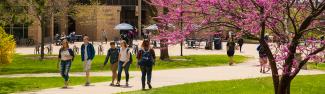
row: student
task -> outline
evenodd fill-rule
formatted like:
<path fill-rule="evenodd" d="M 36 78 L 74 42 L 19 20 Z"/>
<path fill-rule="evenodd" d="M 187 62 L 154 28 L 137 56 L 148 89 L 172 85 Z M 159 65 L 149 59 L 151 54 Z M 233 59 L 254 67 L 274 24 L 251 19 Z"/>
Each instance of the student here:
<path fill-rule="evenodd" d="M 117 70 L 118 60 L 119 54 L 119 50 L 117 47 L 116 49 L 115 42 L 110 42 L 110 45 L 112 47 L 108 50 L 106 58 L 104 62 L 104 67 L 107 63 L 109 58 L 110 60 L 112 75 L 112 81 L 110 85 L 110 86 L 114 86 L 114 82 L 117 76 Z"/>
<path fill-rule="evenodd" d="M 243 38 L 239 38 L 238 40 L 238 44 L 240 49 L 240 52 L 242 52 L 242 47 L 244 43 L 244 42 Z"/>
<path fill-rule="evenodd" d="M 227 54 L 229 58 L 229 64 L 231 67 L 234 63 L 233 58 L 235 51 L 235 42 L 233 41 L 233 37 L 232 37 L 228 40 L 227 45 Z"/>
<path fill-rule="evenodd" d="M 259 53 L 260 68 L 260 73 L 267 73 L 265 72 L 269 70 L 265 70 L 265 69 L 267 65 L 267 58 L 266 49 L 262 46 L 260 44 L 257 48 L 257 49 Z"/>
<path fill-rule="evenodd" d="M 130 53 L 128 48 L 127 43 L 124 39 L 122 42 L 121 40 L 121 46 L 119 54 L 119 56 L 118 61 L 119 59 L 118 66 L 118 80 L 116 86 L 120 86 L 120 82 L 122 73 L 123 68 L 125 72 L 126 86 L 129 86 L 128 82 L 129 80 L 129 68 L 132 61 L 131 53 Z"/>
<path fill-rule="evenodd" d="M 64 41 L 63 39 L 62 46 L 59 51 L 59 55 L 58 57 L 59 61 L 58 65 L 57 63 L 57 67 L 59 67 L 59 63 L 60 63 L 60 73 L 61 75 L 64 79 L 64 87 L 62 88 L 66 88 L 68 87 L 69 77 L 69 72 L 71 65 L 71 64 L 74 59 L 74 51 L 73 53 L 72 49 L 69 48 L 68 41 L 65 39 Z"/>
<path fill-rule="evenodd" d="M 150 47 L 150 44 L 148 40 L 144 40 L 142 44 L 142 48 L 139 51 L 137 55 L 138 63 L 139 67 L 140 66 L 142 74 L 142 80 L 141 78 L 142 84 L 142 90 L 145 90 L 145 82 L 147 76 L 147 83 L 150 90 L 152 88 L 151 83 L 152 71 L 152 67 L 154 64 L 156 58 L 154 50 Z"/>
<path fill-rule="evenodd" d="M 94 59 L 95 55 L 95 51 L 93 45 L 89 43 L 89 38 L 88 36 L 84 36 L 83 40 L 84 42 L 81 47 L 81 58 L 83 63 L 84 61 L 84 70 L 86 73 L 86 81 L 85 86 L 90 86 L 90 80 L 89 78 L 91 66 L 92 60 Z"/>

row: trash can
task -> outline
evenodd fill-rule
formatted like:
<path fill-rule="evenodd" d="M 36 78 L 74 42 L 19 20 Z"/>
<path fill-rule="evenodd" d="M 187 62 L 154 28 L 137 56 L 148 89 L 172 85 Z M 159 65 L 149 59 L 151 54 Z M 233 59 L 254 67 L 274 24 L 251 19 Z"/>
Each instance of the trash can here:
<path fill-rule="evenodd" d="M 213 39 L 214 43 L 214 49 L 219 50 L 223 49 L 222 48 L 222 44 L 221 39 L 222 38 L 216 37 Z"/>

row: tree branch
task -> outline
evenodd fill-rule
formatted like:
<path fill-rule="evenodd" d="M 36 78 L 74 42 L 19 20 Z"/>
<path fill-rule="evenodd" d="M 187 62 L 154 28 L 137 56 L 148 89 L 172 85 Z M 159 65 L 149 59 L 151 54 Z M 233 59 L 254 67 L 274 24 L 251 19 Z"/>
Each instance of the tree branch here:
<path fill-rule="evenodd" d="M 324 50 L 325 50 L 325 44 L 320 48 L 319 48 L 313 52 L 308 55 L 305 59 L 300 62 L 299 61 L 299 65 L 298 68 L 295 69 L 294 74 L 293 74 L 289 77 L 292 79 L 298 74 L 301 69 L 310 59 L 310 57 L 308 56 L 315 55 L 320 52 Z"/>

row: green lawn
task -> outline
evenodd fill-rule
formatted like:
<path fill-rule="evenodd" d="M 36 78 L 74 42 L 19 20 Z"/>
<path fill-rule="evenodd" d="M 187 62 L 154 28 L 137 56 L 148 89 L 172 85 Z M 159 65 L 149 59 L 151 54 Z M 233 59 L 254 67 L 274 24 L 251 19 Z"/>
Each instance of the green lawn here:
<path fill-rule="evenodd" d="M 13 63 L 9 64 L 10 65 L 2 66 L 0 69 L 0 75 L 8 74 L 27 73 L 51 73 L 58 72 L 57 65 L 56 65 L 58 61 L 56 57 L 57 56 L 47 56 L 47 60 L 40 61 L 38 60 L 38 56 L 32 55 L 15 55 L 14 58 Z M 193 55 L 191 56 L 185 56 L 181 57 L 179 56 L 171 57 L 172 61 L 162 61 L 158 60 L 155 67 L 154 68 L 155 70 L 166 69 L 181 68 L 198 67 L 215 66 L 227 64 L 229 58 L 225 55 Z M 104 61 L 105 57 L 106 56 L 96 56 L 92 65 L 92 71 L 100 71 Z M 81 61 L 80 56 L 77 56 L 74 61 L 72 65 L 71 70 L 73 72 L 82 72 L 83 70 L 83 64 Z M 241 56 L 234 56 L 235 62 L 239 63 L 244 61 L 248 58 L 247 57 Z M 139 70 L 136 66 L 136 61 L 134 55 L 133 58 L 133 63 L 130 68 L 131 71 L 138 70 Z M 109 66 L 105 66 L 105 70 L 109 71 Z"/>
<path fill-rule="evenodd" d="M 316 67 L 315 63 L 310 63 L 307 65 L 308 69 L 313 69 L 324 70 L 325 72 L 325 63 L 318 64 Z"/>
<path fill-rule="evenodd" d="M 61 87 L 64 85 L 63 82 L 63 78 L 59 77 L 27 77 L 25 78 L 0 78 L 0 94 L 6 94 L 15 92 L 30 91 L 44 89 L 48 88 Z M 85 83 L 84 77 L 71 77 L 70 80 L 70 85 L 80 85 Z M 91 77 L 91 82 L 99 82 L 110 81 L 111 79 L 111 77 Z M 108 82 L 107 84 L 109 84 Z"/>
<path fill-rule="evenodd" d="M 212 81 L 206 82 L 192 83 L 179 85 L 163 87 L 161 88 L 155 88 L 151 90 L 145 91 L 137 91 L 122 93 L 125 94 L 274 94 L 273 91 L 272 79 L 270 77 L 266 78 L 262 78 L 248 79 L 239 80 L 219 81 Z M 325 75 L 315 75 L 311 76 L 299 76 L 293 80 L 291 87 L 291 93 L 294 94 L 325 94 L 324 87 L 325 89 L 324 81 L 325 83 Z"/>

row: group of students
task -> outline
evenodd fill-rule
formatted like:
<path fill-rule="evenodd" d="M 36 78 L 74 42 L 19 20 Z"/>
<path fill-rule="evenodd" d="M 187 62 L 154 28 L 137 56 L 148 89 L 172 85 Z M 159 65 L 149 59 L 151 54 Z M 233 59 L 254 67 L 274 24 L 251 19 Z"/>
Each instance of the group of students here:
<path fill-rule="evenodd" d="M 267 60 L 268 60 L 266 50 L 263 46 L 259 45 L 257 48 L 258 53 L 259 53 L 260 69 L 260 73 L 265 73 L 269 71 L 270 69 L 267 64 L 268 63 Z M 234 64 L 233 57 L 235 53 L 235 49 L 236 43 L 234 41 L 233 37 L 232 37 L 228 40 L 227 45 L 227 54 L 229 58 L 229 65 L 232 66 Z M 242 51 L 242 47 L 244 42 L 242 38 L 241 38 L 239 39 L 238 40 L 238 45 L 240 48 L 240 52 Z M 268 37 L 266 35 L 265 40 L 266 41 L 268 41 Z"/>
<path fill-rule="evenodd" d="M 121 43 L 121 47 L 116 47 L 115 41 L 110 43 L 111 48 L 107 51 L 107 55 L 105 59 L 103 67 L 110 61 L 110 66 L 112 73 L 112 81 L 109 86 L 120 86 L 121 77 L 123 69 L 125 72 L 125 76 L 126 82 L 125 86 L 129 86 L 129 68 L 132 63 L 132 55 L 130 51 L 126 42 L 126 41 L 122 40 Z M 147 80 L 147 84 L 150 90 L 152 88 L 151 83 L 152 72 L 152 68 L 155 63 L 156 56 L 154 50 L 150 47 L 150 43 L 149 40 L 144 40 L 142 44 L 142 48 L 138 51 L 136 55 L 137 59 L 137 66 L 140 67 L 142 74 L 142 89 L 145 90 L 146 82 Z M 64 80 L 65 86 L 64 84 L 63 88 L 67 88 L 68 87 L 69 79 L 69 74 L 70 68 L 75 56 L 73 50 L 69 48 L 69 45 L 67 40 L 63 40 L 61 49 L 59 51 L 59 59 L 58 68 L 60 64 L 60 73 Z M 89 86 L 90 84 L 90 80 L 89 76 L 90 76 L 91 63 L 95 56 L 95 52 L 94 47 L 90 42 L 89 44 L 89 38 L 88 36 L 84 36 L 83 41 L 84 42 L 81 47 L 81 59 L 84 65 L 84 70 L 86 73 L 86 81 L 85 86 Z M 117 82 L 115 83 L 116 78 Z"/>

